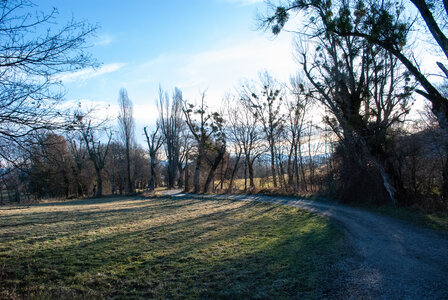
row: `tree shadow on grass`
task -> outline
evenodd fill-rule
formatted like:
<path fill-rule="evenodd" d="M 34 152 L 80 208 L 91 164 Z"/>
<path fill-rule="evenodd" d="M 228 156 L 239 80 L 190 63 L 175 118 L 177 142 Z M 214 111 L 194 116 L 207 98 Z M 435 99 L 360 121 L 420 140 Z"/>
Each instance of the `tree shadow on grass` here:
<path fill-rule="evenodd" d="M 0 279 L 8 289 L 16 288 L 22 295 L 31 291 L 33 295 L 66 296 L 73 292 L 78 296 L 133 298 L 283 298 L 295 297 L 303 295 L 312 297 L 326 263 L 333 258 L 332 254 L 335 250 L 331 249 L 338 237 L 334 228 L 322 220 L 308 214 L 299 214 L 296 210 L 262 203 L 247 202 L 239 206 L 172 223 L 127 232 L 108 235 L 54 249 L 50 248 L 20 253 L 9 259 L 6 271 L 0 272 Z M 61 292 L 60 285 L 65 287 Z"/>
<path fill-rule="evenodd" d="M 70 219 L 82 221 L 85 219 L 87 220 L 91 220 L 107 218 L 113 216 L 118 216 L 129 213 L 141 213 L 143 208 L 150 208 L 154 210 L 160 209 L 169 210 L 174 210 L 204 202 L 201 200 L 191 200 L 178 204 L 174 200 L 168 199 L 165 203 L 160 203 L 160 200 L 143 200 L 139 199 L 118 201 L 108 199 L 110 201 L 103 201 L 102 204 L 107 204 L 112 203 L 117 205 L 106 207 L 99 207 L 89 208 L 81 207 L 76 210 L 69 208 L 66 210 L 50 212 L 30 212 L 32 213 L 23 212 L 15 214 L 4 215 L 0 221 L 0 228 L 5 227 L 11 227 L 40 224 L 56 224 L 60 222 L 65 222 Z M 69 207 L 76 204 L 72 204 L 66 205 L 58 204 L 54 206 L 65 206 Z M 130 208 L 127 207 L 131 202 L 134 207 Z M 21 220 L 25 220 L 27 221 L 17 222 Z M 45 205 L 49 207 L 53 205 Z M 144 218 L 148 218 L 147 214 Z"/>

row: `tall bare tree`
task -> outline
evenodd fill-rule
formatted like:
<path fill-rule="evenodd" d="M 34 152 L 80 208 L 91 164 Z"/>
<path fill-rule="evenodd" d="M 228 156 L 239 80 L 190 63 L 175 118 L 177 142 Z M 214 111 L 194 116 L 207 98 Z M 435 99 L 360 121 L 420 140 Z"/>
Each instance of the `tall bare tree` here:
<path fill-rule="evenodd" d="M 150 157 L 151 173 L 151 175 L 149 183 L 149 188 L 152 192 L 153 191 L 155 187 L 156 171 L 157 161 L 157 157 L 159 149 L 161 148 L 164 142 L 164 136 L 159 133 L 160 125 L 159 127 L 159 122 L 157 122 L 155 130 L 149 133 L 148 134 L 147 127 L 144 127 L 144 131 L 146 138 Z"/>
<path fill-rule="evenodd" d="M 263 134 L 258 123 L 258 119 L 252 112 L 252 108 L 248 106 L 247 102 L 241 99 L 239 99 L 229 104 L 228 113 L 229 127 L 228 125 L 229 137 L 240 149 L 239 153 L 244 153 L 244 160 L 248 170 L 249 176 L 249 183 L 250 189 L 255 189 L 254 172 L 254 163 L 256 159 L 267 151 L 266 147 L 264 145 Z M 231 180 L 232 182 L 235 171 L 237 165 L 235 165 Z M 237 164 L 239 160 L 239 155 L 236 163 Z M 245 190 L 247 187 L 245 184 Z"/>
<path fill-rule="evenodd" d="M 271 166 L 271 174 L 273 178 L 274 187 L 277 187 L 276 156 L 276 146 L 278 138 L 283 129 L 284 123 L 284 116 L 281 110 L 281 107 L 283 103 L 284 92 L 279 82 L 266 71 L 259 74 L 259 82 L 255 84 L 248 83 L 241 88 L 240 95 L 243 101 L 246 102 L 246 106 L 250 108 L 252 113 L 260 122 L 267 142 L 269 147 Z"/>
<path fill-rule="evenodd" d="M 287 101 L 286 104 L 288 110 L 287 119 L 287 139 L 290 143 L 288 159 L 288 182 L 290 186 L 293 186 L 295 191 L 299 190 L 301 185 L 306 192 L 306 178 L 303 165 L 302 150 L 302 135 L 304 127 L 306 112 L 309 107 L 310 102 L 310 97 L 305 93 L 304 80 L 298 75 L 297 75 L 290 78 L 290 91 L 292 95 L 291 100 Z M 303 183 L 299 181 L 300 173 Z"/>
<path fill-rule="evenodd" d="M 169 94 L 159 87 L 159 97 L 157 103 L 159 114 L 159 124 L 165 140 L 165 146 L 168 162 L 168 188 L 174 188 L 176 182 L 178 171 L 181 144 L 180 140 L 180 136 L 184 123 L 182 113 L 183 99 L 181 89 L 175 88 L 172 99 L 170 100 Z"/>
<path fill-rule="evenodd" d="M 88 113 L 83 113 L 79 111 L 74 114 L 75 119 L 73 122 L 73 129 L 77 131 L 84 142 L 90 159 L 93 163 L 96 175 L 96 184 L 94 187 L 94 197 L 101 197 L 103 190 L 103 171 L 109 151 L 110 144 L 112 139 L 112 132 L 104 127 L 104 122 L 96 123 L 90 118 Z M 102 140 L 101 134 L 105 135 Z"/>
<path fill-rule="evenodd" d="M 225 154 L 226 148 L 226 142 L 224 130 L 224 120 L 218 112 L 208 112 L 208 108 L 205 102 L 206 93 L 205 91 L 201 93 L 201 102 L 197 107 L 192 104 L 186 104 L 183 109 L 187 125 L 197 144 L 197 154 L 194 179 L 194 192 L 198 194 L 201 190 L 200 181 L 202 167 L 204 160 L 209 160 L 210 166 L 211 167 L 205 183 L 204 190 L 206 193 L 210 189 L 214 173 Z M 214 159 L 210 160 L 207 156 L 207 152 L 213 155 Z"/>
<path fill-rule="evenodd" d="M 133 115 L 133 104 L 128 95 L 128 94 L 125 88 L 120 89 L 118 101 L 119 103 L 119 112 L 118 116 L 120 137 L 123 144 L 124 144 L 126 151 L 126 165 L 127 179 L 126 177 L 127 185 L 127 193 L 134 193 L 134 184 L 133 179 L 131 176 L 131 151 L 134 145 L 134 133 L 135 127 Z"/>

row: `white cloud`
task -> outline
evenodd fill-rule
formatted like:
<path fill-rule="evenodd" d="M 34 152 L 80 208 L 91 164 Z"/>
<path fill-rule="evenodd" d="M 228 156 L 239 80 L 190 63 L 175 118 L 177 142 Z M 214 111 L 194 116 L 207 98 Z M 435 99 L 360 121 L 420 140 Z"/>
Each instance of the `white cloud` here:
<path fill-rule="evenodd" d="M 62 81 L 64 83 L 68 83 L 78 81 L 84 81 L 93 77 L 95 77 L 114 72 L 120 69 L 124 66 L 124 64 L 118 63 L 110 63 L 112 64 L 107 64 L 102 66 L 98 69 L 90 68 L 85 69 L 70 73 L 65 74 L 58 77 L 58 79 Z"/>
<path fill-rule="evenodd" d="M 214 50 L 204 52 L 188 57 L 184 63 L 184 66 L 179 69 L 181 81 L 177 83 L 185 92 L 196 92 L 200 89 L 209 89 L 212 102 L 219 102 L 226 91 L 234 89 L 243 79 L 256 79 L 260 71 L 267 70 L 277 77 L 281 80 L 287 80 L 291 74 L 295 73 L 297 66 L 294 62 L 292 56 L 292 46 L 290 40 L 290 36 L 284 35 L 272 41 L 262 37 L 258 37 L 238 43 L 234 41 L 229 41 L 230 46 Z"/>
<path fill-rule="evenodd" d="M 138 123 L 147 124 L 151 124 L 155 123 L 158 117 L 158 112 L 155 103 L 149 103 L 147 104 L 135 104 L 134 107 L 134 117 Z"/>
<path fill-rule="evenodd" d="M 229 38 L 199 53 L 165 53 L 147 62 L 126 68 L 127 72 L 120 77 L 119 85 L 116 90 L 120 87 L 126 87 L 135 107 L 140 119 L 152 119 L 155 107 L 145 105 L 153 102 L 157 96 L 159 83 L 170 92 L 176 86 L 182 89 L 185 98 L 190 101 L 197 99 L 201 91 L 207 90 L 207 102 L 212 106 L 219 106 L 224 95 L 229 91 L 233 91 L 245 79 L 257 79 L 259 72 L 267 70 L 279 79 L 285 81 L 297 71 L 298 67 L 294 61 L 292 55 L 291 35 L 282 35 L 271 41 L 265 36 L 255 33 L 248 38 Z M 117 97 L 113 95 L 109 97 L 113 101 Z M 142 106 L 137 109 L 138 105 Z"/>

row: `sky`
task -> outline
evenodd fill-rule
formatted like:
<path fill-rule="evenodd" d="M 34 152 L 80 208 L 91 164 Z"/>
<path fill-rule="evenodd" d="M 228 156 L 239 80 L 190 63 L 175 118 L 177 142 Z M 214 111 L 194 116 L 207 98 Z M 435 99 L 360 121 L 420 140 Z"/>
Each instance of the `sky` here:
<path fill-rule="evenodd" d="M 92 45 L 88 50 L 102 65 L 96 70 L 88 69 L 62 76 L 62 80 L 67 91 L 66 102 L 80 102 L 84 105 L 93 105 L 101 107 L 109 107 L 108 111 L 113 115 L 118 109 L 117 102 L 120 88 L 125 88 L 134 105 L 134 115 L 136 122 L 136 137 L 138 141 L 143 142 L 143 126 L 154 124 L 158 114 L 155 102 L 160 85 L 171 93 L 176 86 L 183 91 L 184 98 L 191 102 L 198 100 L 201 92 L 206 91 L 206 100 L 212 108 L 219 106 L 224 95 L 235 90 L 245 79 L 256 79 L 259 72 L 267 70 L 280 79 L 286 80 L 298 70 L 292 56 L 292 35 L 284 32 L 275 38 L 270 34 L 257 29 L 256 18 L 258 12 L 262 12 L 267 8 L 262 0 L 190 0 L 168 1 L 158 0 L 138 1 L 94 0 L 60 1 L 40 0 L 39 9 L 45 10 L 55 6 L 60 14 L 57 21 L 62 24 L 72 17 L 76 20 L 85 20 L 91 24 L 99 26 L 95 37 L 88 42 Z"/>
<path fill-rule="evenodd" d="M 156 104 L 159 86 L 171 93 L 176 86 L 181 89 L 186 100 L 193 103 L 199 100 L 201 92 L 206 91 L 206 100 L 210 107 L 219 107 L 225 94 L 233 92 L 246 80 L 257 79 L 258 73 L 266 70 L 279 79 L 285 81 L 300 69 L 293 59 L 294 35 L 284 31 L 277 37 L 257 29 L 256 15 L 266 10 L 266 5 L 263 0 L 122 0 L 38 0 L 38 10 L 48 11 L 55 7 L 60 11 L 55 23 L 62 25 L 71 19 L 99 26 L 95 36 L 88 41 L 88 51 L 101 65 L 96 69 L 87 69 L 61 76 L 66 92 L 65 102 L 68 106 L 81 102 L 83 106 L 102 108 L 101 113 L 113 119 L 118 113 L 118 97 L 120 88 L 125 88 L 134 105 L 134 116 L 136 123 L 136 139 L 139 144 L 144 145 L 143 126 L 154 126 L 158 114 Z M 416 46 L 421 49 L 419 59 L 423 61 L 422 67 L 432 71 L 439 56 L 428 50 L 428 43 L 423 42 Z M 288 26 L 295 27 L 294 22 L 289 22 Z M 414 105 L 417 109 L 421 109 L 422 105 Z"/>

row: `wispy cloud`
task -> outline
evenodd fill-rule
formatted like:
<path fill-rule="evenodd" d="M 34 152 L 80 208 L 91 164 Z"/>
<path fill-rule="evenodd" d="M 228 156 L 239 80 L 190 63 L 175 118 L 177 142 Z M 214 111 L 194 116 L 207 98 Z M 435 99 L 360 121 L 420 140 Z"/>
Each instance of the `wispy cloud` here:
<path fill-rule="evenodd" d="M 91 78 L 114 72 L 120 69 L 125 65 L 121 63 L 110 63 L 112 64 L 108 64 L 104 65 L 97 69 L 91 68 L 85 69 L 78 71 L 70 73 L 65 74 L 58 77 L 58 79 L 62 81 L 64 83 L 68 83 L 78 81 L 84 81 Z"/>
<path fill-rule="evenodd" d="M 225 92 L 234 88 L 244 79 L 257 79 L 257 73 L 266 69 L 282 80 L 287 80 L 290 75 L 296 73 L 297 67 L 292 58 L 292 45 L 289 37 L 284 36 L 272 41 L 268 40 L 264 37 L 258 37 L 239 43 L 237 41 L 229 42 L 230 46 L 223 48 L 199 53 L 189 57 L 179 70 L 182 80 L 178 85 L 183 89 L 192 91 L 202 88 L 208 88 L 213 94 L 214 101 L 219 101 Z"/>
<path fill-rule="evenodd" d="M 196 53 L 165 53 L 146 62 L 130 68 L 125 81 L 121 81 L 120 85 L 127 88 L 135 104 L 142 104 L 153 101 L 157 96 L 159 82 L 166 89 L 170 90 L 176 86 L 182 89 L 186 99 L 191 100 L 197 99 L 200 92 L 207 89 L 207 100 L 211 106 L 219 106 L 222 98 L 228 91 L 232 91 L 245 79 L 257 79 L 259 71 L 268 70 L 275 76 L 284 81 L 288 80 L 290 75 L 296 73 L 298 67 L 292 58 L 293 46 L 289 35 L 281 35 L 277 39 L 272 40 L 254 33 L 250 38 L 245 37 L 229 38 L 204 51 Z M 138 110 L 143 114 L 144 108 Z M 150 114 L 149 109 L 145 113 Z"/>
<path fill-rule="evenodd" d="M 113 36 L 109 34 L 105 33 L 97 37 L 98 38 L 94 41 L 94 45 L 97 46 L 105 46 L 110 44 L 114 42 L 116 38 Z"/>

